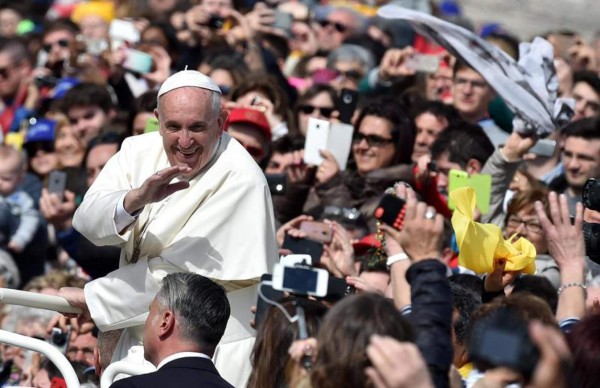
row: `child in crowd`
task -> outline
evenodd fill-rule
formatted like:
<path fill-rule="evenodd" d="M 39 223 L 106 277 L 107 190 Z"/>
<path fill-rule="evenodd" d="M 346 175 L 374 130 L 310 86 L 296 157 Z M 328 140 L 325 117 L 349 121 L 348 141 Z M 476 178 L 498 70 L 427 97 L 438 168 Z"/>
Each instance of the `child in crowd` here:
<path fill-rule="evenodd" d="M 13 252 L 20 253 L 32 239 L 37 229 L 39 221 L 38 211 L 35 208 L 34 202 L 28 194 L 18 189 L 19 184 L 23 177 L 25 165 L 24 159 L 20 152 L 10 146 L 0 145 L 0 246 Z"/>

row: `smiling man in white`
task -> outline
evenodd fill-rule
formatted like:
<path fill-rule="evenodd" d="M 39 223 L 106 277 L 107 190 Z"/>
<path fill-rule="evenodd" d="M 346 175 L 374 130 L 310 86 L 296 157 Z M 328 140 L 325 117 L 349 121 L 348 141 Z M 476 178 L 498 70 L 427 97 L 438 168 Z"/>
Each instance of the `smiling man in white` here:
<path fill-rule="evenodd" d="M 263 273 L 269 272 L 277 257 L 271 198 L 264 175 L 258 166 L 242 146 L 222 130 L 228 114 L 220 106 L 220 91 L 212 80 L 199 72 L 186 70 L 175 74 L 165 81 L 158 93 L 158 107 L 155 113 L 160 125 L 160 131 L 126 139 L 120 151 L 109 161 L 87 193 L 73 220 L 74 227 L 96 245 L 118 245 L 122 247 L 120 269 L 86 285 L 85 293 L 75 289 L 62 289 L 61 294 L 73 305 L 89 310 L 91 317 L 102 331 L 126 328 L 113 355 L 113 361 L 123 358 L 130 347 L 141 344 L 143 324 L 150 304 L 160 287 L 161 280 L 166 274 L 176 272 L 194 272 L 214 280 L 225 288 L 232 307 L 232 313 L 226 332 L 215 354 L 215 363 L 223 376 L 234 385 L 244 385 L 250 367 L 247 361 L 253 345 L 253 332 L 248 326 L 248 312 L 255 294 L 253 286 Z M 225 359 L 229 363 L 225 369 L 220 366 Z"/>

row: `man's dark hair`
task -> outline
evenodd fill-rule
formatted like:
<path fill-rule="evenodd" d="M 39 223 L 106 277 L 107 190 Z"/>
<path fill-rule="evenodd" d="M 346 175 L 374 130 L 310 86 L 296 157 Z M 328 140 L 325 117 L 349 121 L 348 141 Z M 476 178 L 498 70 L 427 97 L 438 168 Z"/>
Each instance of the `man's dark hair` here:
<path fill-rule="evenodd" d="M 457 72 L 464 69 L 470 69 L 474 70 L 468 63 L 460 59 L 457 59 L 454 64 L 453 69 L 453 74 L 452 72 L 453 77 L 455 77 Z"/>
<path fill-rule="evenodd" d="M 163 307 L 173 311 L 179 323 L 179 328 L 183 339 L 190 341 L 198 345 L 203 353 L 212 356 L 217 345 L 223 336 L 230 314 L 230 306 L 224 288 L 206 277 L 192 273 L 176 273 L 167 275 L 163 280 L 163 284 L 157 295 L 157 300 Z"/>
<path fill-rule="evenodd" d="M 440 101 L 419 101 L 412 110 L 412 116 L 416 118 L 417 117 L 425 113 L 429 113 L 436 117 L 438 120 L 444 118 L 448 123 L 450 125 L 461 121 L 460 115 L 454 106 L 447 104 L 445 104 Z"/>
<path fill-rule="evenodd" d="M 0 43 L 0 53 L 6 53 L 9 57 L 13 66 L 21 65 L 26 60 L 29 64 L 33 63 L 32 57 L 27 48 L 26 43 L 22 39 L 18 38 L 10 38 Z"/>
<path fill-rule="evenodd" d="M 468 328 L 470 324 L 472 314 L 481 304 L 481 299 L 475 293 L 468 289 L 455 283 L 451 283 L 451 289 L 453 297 L 453 307 L 458 313 L 457 317 L 454 321 L 453 326 L 457 343 L 464 344 Z"/>
<path fill-rule="evenodd" d="M 79 34 L 80 30 L 79 25 L 67 18 L 60 18 L 55 20 L 47 22 L 44 26 L 44 36 L 56 31 L 68 31 L 74 35 Z"/>
<path fill-rule="evenodd" d="M 515 294 L 521 292 L 528 292 L 546 301 L 555 315 L 558 301 L 558 296 L 555 288 L 547 278 L 541 276 L 527 275 L 520 275 L 513 283 L 513 288 L 511 294 Z"/>
<path fill-rule="evenodd" d="M 84 168 L 87 163 L 87 159 L 89 154 L 93 148 L 100 145 L 109 144 L 115 144 L 117 147 L 117 151 L 119 151 L 123 142 L 125 138 L 122 134 L 113 131 L 109 131 L 100 134 L 92 139 L 89 143 L 86 150 L 84 158 L 82 163 Z"/>
<path fill-rule="evenodd" d="M 478 125 L 462 121 L 461 122 L 450 125 L 441 133 L 432 145 L 431 150 L 433 160 L 438 159 L 443 153 L 447 152 L 449 161 L 453 163 L 457 163 L 464 169 L 471 158 L 477 160 L 483 166 L 487 160 L 496 149 L 482 128 Z"/>
<path fill-rule="evenodd" d="M 66 114 L 72 107 L 81 107 L 96 106 L 103 110 L 106 114 L 115 108 L 111 95 L 106 87 L 92 83 L 82 83 L 75 86 L 68 91 L 61 102 L 61 110 Z"/>
<path fill-rule="evenodd" d="M 586 84 L 593 89 L 594 93 L 600 98 L 600 78 L 597 73 L 592 71 L 586 70 L 582 70 L 574 73 L 573 76 L 573 85 L 575 86 L 577 83 L 582 82 Z"/>
<path fill-rule="evenodd" d="M 563 129 L 562 133 L 566 138 L 571 137 L 578 137 L 583 138 L 587 140 L 600 139 L 600 119 L 596 117 L 589 117 L 591 118 L 586 118 L 572 122 Z"/>
<path fill-rule="evenodd" d="M 471 274 L 461 273 L 457 274 L 454 274 L 448 278 L 451 283 L 467 289 L 474 293 L 478 298 L 481 302 L 481 296 L 483 289 L 483 280 L 479 277 Z"/>

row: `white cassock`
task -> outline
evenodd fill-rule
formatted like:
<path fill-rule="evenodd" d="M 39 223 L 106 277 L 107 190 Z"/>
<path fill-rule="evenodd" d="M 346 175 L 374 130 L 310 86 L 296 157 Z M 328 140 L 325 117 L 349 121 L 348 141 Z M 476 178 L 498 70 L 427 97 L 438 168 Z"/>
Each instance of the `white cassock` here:
<path fill-rule="evenodd" d="M 263 172 L 241 145 L 226 133 L 222 135 L 216 156 L 190 183 L 190 188 L 179 191 L 162 201 L 145 206 L 136 221 L 120 235 L 115 222 L 116 207 L 129 190 L 140 187 L 149 176 L 170 166 L 159 134 L 155 132 L 125 139 L 120 151 L 110 159 L 86 194 L 73 219 L 74 228 L 97 245 L 121 245 L 120 269 L 85 285 L 85 296 L 92 318 L 101 331 L 126 328 L 113 355 L 113 361 L 123 358 L 131 346 L 141 344 L 143 328 L 150 304 L 160 287 L 161 279 L 171 272 L 194 272 L 215 280 L 227 290 L 232 312 L 225 334 L 215 354 L 215 363 L 222 376 L 235 386 L 245 385 L 250 369 L 249 359 L 255 335 L 249 327 L 249 309 L 255 298 L 255 285 L 262 274 L 270 271 L 278 257 L 271 197 Z M 138 247 L 139 259 L 132 258 Z"/>

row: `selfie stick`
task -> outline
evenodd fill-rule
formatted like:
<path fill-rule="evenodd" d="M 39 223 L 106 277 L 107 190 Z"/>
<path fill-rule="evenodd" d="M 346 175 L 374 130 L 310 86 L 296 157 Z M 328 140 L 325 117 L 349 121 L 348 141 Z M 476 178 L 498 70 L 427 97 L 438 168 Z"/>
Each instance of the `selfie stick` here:
<path fill-rule="evenodd" d="M 299 301 L 296 301 L 296 312 L 298 319 L 298 339 L 302 340 L 308 338 L 308 333 L 306 324 L 304 308 Z M 305 355 L 302 359 L 302 364 L 306 370 L 310 371 L 312 367 L 312 360 L 310 355 Z"/>
<path fill-rule="evenodd" d="M 54 311 L 65 313 L 82 314 L 82 309 L 70 305 L 65 298 L 57 296 L 53 296 L 31 292 L 10 289 L 4 288 L 0 288 L 0 302 L 4 303 Z"/>

